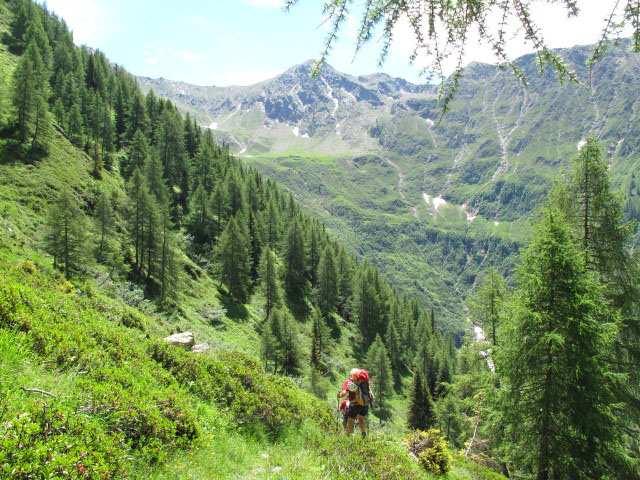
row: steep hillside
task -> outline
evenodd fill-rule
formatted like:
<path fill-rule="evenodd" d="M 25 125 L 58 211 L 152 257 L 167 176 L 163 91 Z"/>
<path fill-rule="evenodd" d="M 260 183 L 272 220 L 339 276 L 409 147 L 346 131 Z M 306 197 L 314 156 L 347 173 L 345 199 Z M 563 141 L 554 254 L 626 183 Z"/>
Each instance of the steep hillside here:
<path fill-rule="evenodd" d="M 638 194 L 633 172 L 640 166 L 640 155 L 637 88 L 640 75 L 640 57 L 628 51 L 627 42 L 612 47 L 593 70 L 592 89 L 573 84 L 561 85 L 551 72 L 540 76 L 532 54 L 517 60 L 531 82 L 527 89 L 498 67 L 482 64 L 470 64 L 449 112 L 438 124 L 439 114 L 434 91 L 382 75 L 354 78 L 327 67 L 316 80 L 310 77 L 309 63 L 294 67 L 278 77 L 251 87 L 197 87 L 158 80 L 140 79 L 141 83 L 201 114 L 198 118 L 248 161 L 295 192 L 299 200 L 323 217 L 341 239 L 349 242 L 360 253 L 373 259 L 394 284 L 418 294 L 425 305 L 434 304 L 447 316 L 462 319 L 463 313 L 458 298 L 465 295 L 479 272 L 494 263 L 509 275 L 515 254 L 529 235 L 528 219 L 544 197 L 554 177 L 562 173 L 586 136 L 600 138 L 610 158 L 613 183 L 629 196 L 628 213 L 637 215 Z M 585 63 L 591 49 L 585 46 L 559 51 L 586 83 L 589 77 Z M 304 103 L 311 94 L 316 101 L 311 108 Z"/>
<path fill-rule="evenodd" d="M 170 102 L 142 94 L 132 76 L 96 50 L 75 46 L 67 26 L 42 6 L 28 0 L 0 4 L 0 242 L 0 468 L 3 478 L 348 478 L 432 478 L 397 440 L 406 430 L 406 377 L 418 358 L 431 373 L 439 396 L 457 367 L 452 337 L 441 334 L 415 300 L 392 288 L 368 262 L 355 259 L 327 231 L 320 221 L 304 213 L 292 195 L 233 157 Z M 346 439 L 334 414 L 335 391 L 355 364 L 368 368 L 378 396 L 369 416 L 369 437 Z M 493 479 L 496 474 L 456 457 L 450 478 L 465 478 L 476 470 Z M 434 454 L 447 466 L 451 455 L 439 433 L 429 433 L 438 446 Z M 179 347 L 166 337 L 175 333 L 190 340 Z M 381 336 L 390 331 L 389 354 Z"/>

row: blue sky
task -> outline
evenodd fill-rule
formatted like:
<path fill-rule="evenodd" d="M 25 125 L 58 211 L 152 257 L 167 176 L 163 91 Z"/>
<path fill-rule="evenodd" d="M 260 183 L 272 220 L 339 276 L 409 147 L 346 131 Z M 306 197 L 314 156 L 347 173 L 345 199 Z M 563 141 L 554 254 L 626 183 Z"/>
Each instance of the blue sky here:
<path fill-rule="evenodd" d="M 328 29 L 322 24 L 322 2 L 318 0 L 302 0 L 288 13 L 283 13 L 280 0 L 189 0 L 180 2 L 166 0 L 47 0 L 48 8 L 64 18 L 74 34 L 75 41 L 101 50 L 112 60 L 136 75 L 167 78 L 202 85 L 248 85 L 274 76 L 297 64 L 320 55 Z M 381 70 L 377 65 L 380 42 L 376 37 L 353 59 L 357 17 L 350 16 L 328 62 L 338 70 L 355 75 L 381 71 L 419 83 L 419 72 L 426 62 L 420 59 L 415 66 L 408 63 L 412 39 L 406 28 L 397 28 L 395 44 Z M 560 6 L 547 6 L 536 14 L 545 24 L 545 37 L 552 46 L 561 47 L 596 42 L 600 28 L 600 23 L 613 0 L 587 1 L 592 4 L 578 19 L 568 20 Z M 479 48 L 472 42 L 466 59 L 492 62 L 486 49 Z M 513 56 L 529 52 L 518 41 L 512 41 L 510 47 Z"/>

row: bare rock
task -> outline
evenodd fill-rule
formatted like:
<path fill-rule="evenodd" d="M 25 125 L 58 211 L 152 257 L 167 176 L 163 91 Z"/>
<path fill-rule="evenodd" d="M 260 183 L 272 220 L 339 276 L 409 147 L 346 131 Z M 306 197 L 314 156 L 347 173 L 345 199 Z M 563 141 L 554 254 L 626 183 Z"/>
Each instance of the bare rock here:
<path fill-rule="evenodd" d="M 201 353 L 211 348 L 209 344 L 207 343 L 202 343 L 200 344 L 194 345 L 191 349 L 191 351 L 197 353 Z"/>
<path fill-rule="evenodd" d="M 179 333 L 171 335 L 163 339 L 167 342 L 175 346 L 183 347 L 184 348 L 189 349 L 195 345 L 195 338 L 191 332 L 182 332 L 184 333 Z"/>

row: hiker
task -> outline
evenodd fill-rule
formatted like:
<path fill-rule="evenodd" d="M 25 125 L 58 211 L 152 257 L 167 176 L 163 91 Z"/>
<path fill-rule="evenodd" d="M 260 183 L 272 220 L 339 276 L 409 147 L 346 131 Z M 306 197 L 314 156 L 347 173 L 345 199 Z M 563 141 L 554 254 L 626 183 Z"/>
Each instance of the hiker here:
<path fill-rule="evenodd" d="M 339 409 L 342 413 L 343 417 L 342 424 L 343 422 L 343 428 L 346 430 L 348 415 L 347 415 L 350 403 L 349 400 L 343 400 L 340 404 Z"/>
<path fill-rule="evenodd" d="M 350 404 L 347 413 L 346 435 L 350 435 L 352 432 L 356 418 L 357 418 L 361 433 L 362 439 L 367 435 L 365 419 L 372 397 L 369 386 L 369 377 L 366 371 L 362 369 L 353 368 L 350 373 L 350 377 L 344 383 L 341 390 L 337 395 L 339 399 L 347 395 Z"/>

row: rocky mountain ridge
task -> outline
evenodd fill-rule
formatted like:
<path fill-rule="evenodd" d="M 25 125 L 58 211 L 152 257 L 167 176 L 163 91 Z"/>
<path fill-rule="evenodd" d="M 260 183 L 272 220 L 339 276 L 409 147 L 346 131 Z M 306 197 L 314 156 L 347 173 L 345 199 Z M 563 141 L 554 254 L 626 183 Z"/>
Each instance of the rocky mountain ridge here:
<path fill-rule="evenodd" d="M 214 130 L 234 148 L 237 153 L 259 153 L 272 150 L 272 139 L 286 137 L 285 144 L 295 144 L 298 138 L 337 136 L 343 148 L 347 150 L 363 151 L 372 148 L 370 139 L 358 133 L 364 129 L 366 134 L 368 119 L 382 115 L 390 110 L 392 103 L 405 96 L 421 94 L 423 87 L 381 73 L 356 77 L 342 74 L 327 64 L 316 78 L 312 76 L 314 61 L 309 60 L 286 71 L 278 76 L 255 85 L 243 87 L 204 87 L 163 79 L 138 78 L 143 88 L 152 88 L 161 96 L 172 99 L 192 114 L 204 125 Z M 321 146 L 315 151 L 324 151 Z"/>
<path fill-rule="evenodd" d="M 477 273 L 490 264 L 500 265 L 505 273 L 511 272 L 519 246 L 527 240 L 529 219 L 545 197 L 553 179 L 565 170 L 587 136 L 597 137 L 610 160 L 612 181 L 628 199 L 628 214 L 633 217 L 640 209 L 640 198 L 633 174 L 640 169 L 640 55 L 628 51 L 627 41 L 611 47 L 593 68 L 591 89 L 587 61 L 592 47 L 580 46 L 558 51 L 586 85 L 560 83 L 553 72 L 539 73 L 534 55 L 522 56 L 517 62 L 530 80 L 526 88 L 509 73 L 496 66 L 476 63 L 470 65 L 446 116 L 441 120 L 434 87 L 416 85 L 381 74 L 353 78 L 326 66 L 318 78 L 311 78 L 311 61 L 291 68 L 279 76 L 250 87 L 196 87 L 158 80 L 140 79 L 142 84 L 190 111 L 242 157 L 292 190 L 300 200 L 317 213 L 340 236 L 377 264 L 393 282 L 450 312 L 463 316 L 459 301 L 474 284 Z"/>

